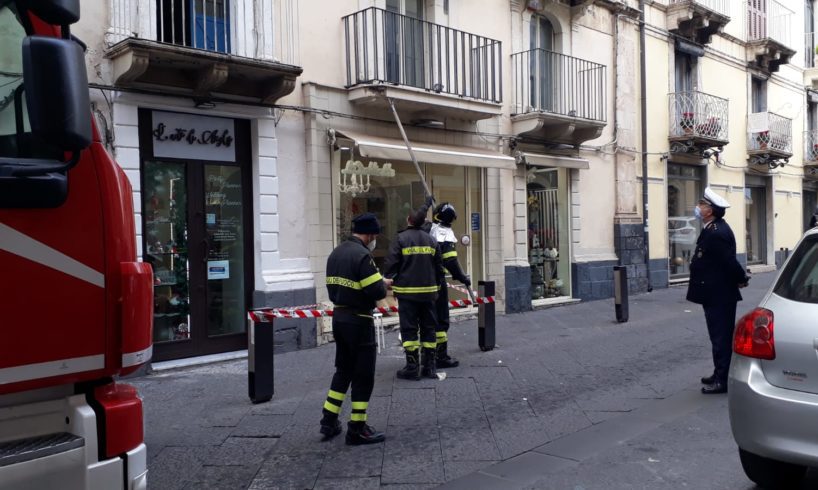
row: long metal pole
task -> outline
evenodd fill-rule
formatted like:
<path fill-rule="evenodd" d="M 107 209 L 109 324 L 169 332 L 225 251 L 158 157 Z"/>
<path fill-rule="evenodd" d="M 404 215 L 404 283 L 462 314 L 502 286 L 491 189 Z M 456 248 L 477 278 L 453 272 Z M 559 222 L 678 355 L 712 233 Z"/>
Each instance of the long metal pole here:
<path fill-rule="evenodd" d="M 427 198 L 434 199 L 425 179 L 411 145 L 408 139 L 397 112 L 393 100 L 390 98 L 385 96 L 389 104 L 399 130 L 409 153 L 412 161 L 423 185 Z"/>

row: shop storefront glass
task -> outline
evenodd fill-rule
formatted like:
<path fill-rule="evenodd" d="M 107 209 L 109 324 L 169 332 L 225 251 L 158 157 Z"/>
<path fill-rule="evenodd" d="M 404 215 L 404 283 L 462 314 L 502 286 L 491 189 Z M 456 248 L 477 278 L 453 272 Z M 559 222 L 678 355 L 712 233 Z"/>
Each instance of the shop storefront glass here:
<path fill-rule="evenodd" d="M 760 264 L 765 262 L 766 254 L 766 205 L 766 187 L 749 186 L 745 187 L 746 225 L 746 240 L 747 264 Z"/>
<path fill-rule="evenodd" d="M 701 227 L 700 221 L 695 217 L 694 208 L 703 195 L 703 171 L 701 167 L 675 164 L 668 164 L 668 195 L 667 199 L 668 207 L 668 233 L 670 278 L 677 278 L 689 276 L 689 265 Z"/>
<path fill-rule="evenodd" d="M 818 184 L 813 181 L 805 181 L 803 187 L 803 230 L 805 231 L 811 228 L 810 223 L 811 225 L 814 216 L 818 215 Z"/>
<path fill-rule="evenodd" d="M 373 255 L 377 266 L 382 270 L 384 260 L 390 245 L 400 230 L 406 229 L 406 219 L 410 212 L 424 203 L 424 189 L 414 166 L 409 162 L 393 161 L 389 162 L 361 157 L 352 153 L 351 144 L 334 152 L 336 218 L 336 238 L 338 244 L 349 236 L 352 218 L 360 213 L 371 212 L 377 216 L 383 228 Z M 448 202 L 455 206 L 458 217 L 452 226 L 458 239 L 467 233 L 471 239 L 471 245 L 467 247 L 457 244 L 458 258 L 466 273 L 471 275 L 475 284 L 483 276 L 483 229 L 485 225 L 482 210 L 482 169 L 462 166 L 421 164 L 421 168 L 436 199 L 436 203 Z M 343 174 L 341 170 L 346 168 L 349 161 L 361 161 L 363 167 L 370 168 L 373 163 L 381 170 L 369 175 L 359 175 L 366 170 Z M 451 299 L 459 299 L 467 297 L 454 290 L 449 290 Z M 394 302 L 390 292 L 389 302 Z"/>
<path fill-rule="evenodd" d="M 528 259 L 531 269 L 532 300 L 570 295 L 569 225 L 568 174 L 566 169 L 529 167 L 527 171 Z"/>

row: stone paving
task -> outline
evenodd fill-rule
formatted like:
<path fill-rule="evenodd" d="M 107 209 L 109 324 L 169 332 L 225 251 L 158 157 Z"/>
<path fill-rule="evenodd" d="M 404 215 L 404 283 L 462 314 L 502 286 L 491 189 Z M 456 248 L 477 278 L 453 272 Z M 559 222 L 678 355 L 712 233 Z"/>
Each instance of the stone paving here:
<path fill-rule="evenodd" d="M 387 349 L 379 355 L 374 393 L 370 403 L 369 423 L 387 434 L 384 445 L 347 447 L 342 436 L 323 443 L 317 426 L 333 369 L 334 345 L 277 355 L 275 359 L 276 391 L 272 401 L 254 406 L 247 397 L 246 360 L 157 373 L 131 381 L 144 397 L 149 464 L 149 485 L 151 489 L 202 488 L 302 489 L 307 488 L 388 488 L 405 489 L 426 488 L 473 479 L 506 460 L 523 461 L 537 448 L 651 405 L 684 391 L 713 368 L 701 307 L 684 301 L 685 288 L 677 287 L 631 297 L 629 323 L 616 324 L 611 299 L 497 317 L 497 349 L 485 353 L 478 350 L 476 319 L 453 324 L 450 336 L 453 354 L 461 360 L 461 367 L 447 370 L 445 379 L 414 382 L 396 379 L 395 372 L 403 363 L 395 331 L 386 334 Z M 739 315 L 755 305 L 773 278 L 773 274 L 756 274 L 739 307 Z M 534 460 L 528 468 L 532 481 L 547 481 L 547 470 Z M 349 404 L 347 400 L 341 419 L 348 420 Z"/>

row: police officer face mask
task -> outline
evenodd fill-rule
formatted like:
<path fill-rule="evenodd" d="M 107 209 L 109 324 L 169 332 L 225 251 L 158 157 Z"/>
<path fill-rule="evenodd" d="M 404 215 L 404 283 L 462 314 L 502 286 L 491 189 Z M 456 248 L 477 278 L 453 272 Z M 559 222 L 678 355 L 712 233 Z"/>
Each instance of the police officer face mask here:
<path fill-rule="evenodd" d="M 368 248 L 370 252 L 373 252 L 375 250 L 376 246 L 376 238 L 374 235 L 367 245 L 367 249 Z"/>
<path fill-rule="evenodd" d="M 702 220 L 703 218 L 700 207 L 697 205 L 694 209 L 694 214 L 697 219 Z"/>

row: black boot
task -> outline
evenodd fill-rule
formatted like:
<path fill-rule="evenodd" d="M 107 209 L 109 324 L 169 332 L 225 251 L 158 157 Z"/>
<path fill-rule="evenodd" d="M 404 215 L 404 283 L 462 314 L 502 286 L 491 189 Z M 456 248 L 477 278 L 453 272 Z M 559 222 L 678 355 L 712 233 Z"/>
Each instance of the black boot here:
<path fill-rule="evenodd" d="M 414 380 L 420 380 L 419 363 L 419 350 L 413 351 L 406 351 L 406 363 L 405 367 L 397 371 L 397 377 L 401 379 Z"/>
<path fill-rule="evenodd" d="M 381 432 L 376 431 L 373 427 L 369 426 L 364 422 L 354 422 L 350 421 L 348 424 L 348 428 L 346 436 L 346 445 L 356 445 L 380 443 L 385 440 L 385 434 Z"/>
<path fill-rule="evenodd" d="M 428 378 L 437 379 L 436 366 L 436 348 L 424 348 L 422 351 L 422 363 L 421 376 Z"/>
<path fill-rule="evenodd" d="M 449 356 L 447 350 L 447 346 L 448 342 L 443 342 L 437 345 L 436 362 L 436 368 L 453 368 L 459 366 L 459 361 Z"/>
<path fill-rule="evenodd" d="M 342 432 L 342 427 L 337 415 L 324 411 L 324 414 L 320 422 L 320 431 L 325 437 L 325 439 L 329 439 L 338 435 Z"/>

